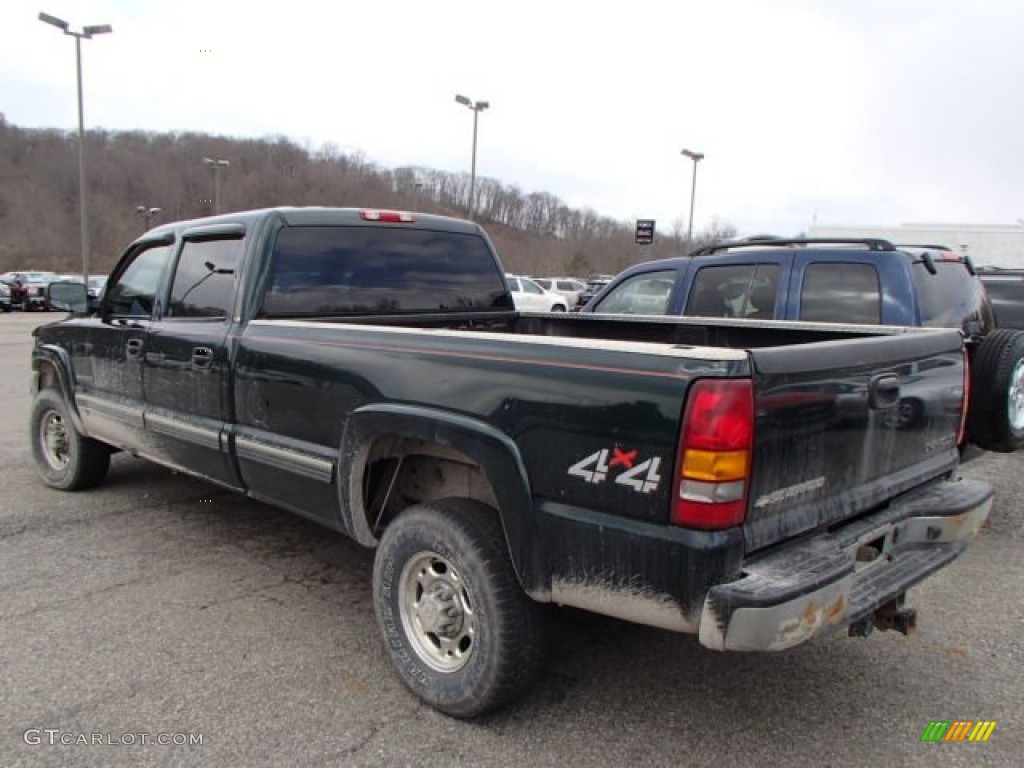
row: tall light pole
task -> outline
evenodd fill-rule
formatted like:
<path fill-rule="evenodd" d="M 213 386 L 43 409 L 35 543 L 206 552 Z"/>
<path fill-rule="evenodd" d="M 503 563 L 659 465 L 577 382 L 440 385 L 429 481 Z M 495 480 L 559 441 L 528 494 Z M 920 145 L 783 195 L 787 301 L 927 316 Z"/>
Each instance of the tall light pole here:
<path fill-rule="evenodd" d="M 472 220 L 474 215 L 476 162 L 477 142 L 477 129 L 479 113 L 490 107 L 489 102 L 485 101 L 474 101 L 463 95 L 458 94 L 454 97 L 456 102 L 465 106 L 473 111 L 473 132 L 472 147 L 471 174 L 468 209 L 468 217 Z"/>
<path fill-rule="evenodd" d="M 201 161 L 213 170 L 214 183 L 213 212 L 215 214 L 219 213 L 219 172 L 221 168 L 225 169 L 230 167 L 230 161 L 221 159 L 213 159 L 205 157 Z"/>
<path fill-rule="evenodd" d="M 689 219 L 687 241 L 688 246 L 692 239 L 694 208 L 696 183 L 697 163 L 704 158 L 704 154 L 686 149 L 682 149 L 681 154 L 693 161 L 692 181 Z"/>
<path fill-rule="evenodd" d="M 150 221 L 153 216 L 161 212 L 163 208 L 157 207 L 149 207 L 142 205 L 136 207 L 136 212 L 143 216 L 145 224 L 145 231 L 150 230 Z"/>
<path fill-rule="evenodd" d="M 413 193 L 413 212 L 417 212 L 419 199 L 424 183 L 417 179 L 412 183 Z"/>
<path fill-rule="evenodd" d="M 80 231 L 83 280 L 88 284 L 89 264 L 89 251 L 87 217 L 84 120 L 81 55 L 80 43 L 83 38 L 88 39 L 97 34 L 112 33 L 111 25 L 100 25 L 84 26 L 81 32 L 72 31 L 68 22 L 40 11 L 38 16 L 39 20 L 61 29 L 63 33 L 75 38 L 76 52 L 78 110 L 78 144 L 80 200 Z"/>

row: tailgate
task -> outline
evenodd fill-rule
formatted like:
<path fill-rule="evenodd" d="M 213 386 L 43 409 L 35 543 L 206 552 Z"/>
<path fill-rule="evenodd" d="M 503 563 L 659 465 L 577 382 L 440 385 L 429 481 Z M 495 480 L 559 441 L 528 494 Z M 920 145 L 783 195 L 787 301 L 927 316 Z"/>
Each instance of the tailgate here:
<path fill-rule="evenodd" d="M 800 533 L 858 515 L 919 484 L 950 470 L 958 463 L 957 436 L 960 425 L 964 380 L 964 363 L 960 333 L 952 330 L 919 332 L 751 350 L 755 384 L 755 428 L 753 474 L 748 512 L 744 528 L 747 552 L 760 549 Z"/>

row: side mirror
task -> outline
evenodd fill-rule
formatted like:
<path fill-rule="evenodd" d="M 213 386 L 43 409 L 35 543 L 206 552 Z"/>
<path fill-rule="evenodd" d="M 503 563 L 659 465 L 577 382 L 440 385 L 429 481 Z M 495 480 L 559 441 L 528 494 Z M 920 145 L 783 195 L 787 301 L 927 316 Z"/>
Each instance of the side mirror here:
<path fill-rule="evenodd" d="M 48 305 L 53 309 L 65 311 L 75 314 L 85 314 L 88 310 L 88 301 L 86 285 L 76 282 L 55 282 L 48 285 L 46 291 Z"/>

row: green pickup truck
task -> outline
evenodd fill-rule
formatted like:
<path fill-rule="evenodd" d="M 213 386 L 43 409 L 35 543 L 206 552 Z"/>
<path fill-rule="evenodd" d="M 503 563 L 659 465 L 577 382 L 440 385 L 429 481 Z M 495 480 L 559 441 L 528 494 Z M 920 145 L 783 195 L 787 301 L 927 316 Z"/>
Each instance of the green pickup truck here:
<path fill-rule="evenodd" d="M 143 457 L 311 518 L 375 551 L 372 591 L 380 633 L 401 679 L 425 702 L 455 717 L 478 717 L 524 691 L 544 658 L 544 604 L 568 605 L 696 636 L 714 650 L 775 651 L 834 630 L 911 629 L 916 614 L 904 604 L 906 590 L 956 558 L 985 520 L 992 502 L 992 487 L 957 475 L 966 400 L 965 352 L 959 331 L 811 324 L 745 324 L 705 318 L 632 318 L 516 312 L 495 250 L 478 224 L 430 215 L 364 209 L 280 208 L 161 225 L 132 243 L 112 272 L 101 299 L 88 300 L 83 285 L 54 283 L 48 290 L 51 305 L 71 312 L 67 319 L 37 328 L 32 362 L 34 397 L 29 438 L 41 479 L 56 490 L 81 490 L 102 482 L 115 450 Z M 892 417 L 907 396 L 922 402 L 922 418 L 910 427 Z"/>

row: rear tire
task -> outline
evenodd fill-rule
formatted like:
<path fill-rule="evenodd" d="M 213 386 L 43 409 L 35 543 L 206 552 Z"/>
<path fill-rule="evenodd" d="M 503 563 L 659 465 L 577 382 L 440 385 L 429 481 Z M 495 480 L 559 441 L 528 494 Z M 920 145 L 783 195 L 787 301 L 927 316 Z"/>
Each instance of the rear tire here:
<path fill-rule="evenodd" d="M 970 402 L 968 412 L 968 436 L 970 441 L 986 450 L 1006 453 L 1015 451 L 1024 444 L 1024 333 L 1007 329 L 1000 329 L 992 332 L 985 337 L 972 362 Z"/>
<path fill-rule="evenodd" d="M 544 650 L 544 628 L 541 607 L 525 594 L 516 579 L 498 516 L 492 508 L 471 499 L 449 499 L 413 506 L 399 515 L 384 532 L 375 557 L 373 584 L 376 616 L 391 658 L 404 684 L 430 706 L 457 718 L 475 718 L 509 703 L 529 686 L 540 667 Z"/>
<path fill-rule="evenodd" d="M 63 396 L 53 390 L 45 389 L 37 393 L 30 416 L 30 434 L 33 456 L 38 471 L 44 482 L 52 488 L 69 491 L 82 490 L 95 486 L 103 480 L 109 468 L 110 449 L 104 444 L 82 435 L 76 430 Z"/>

